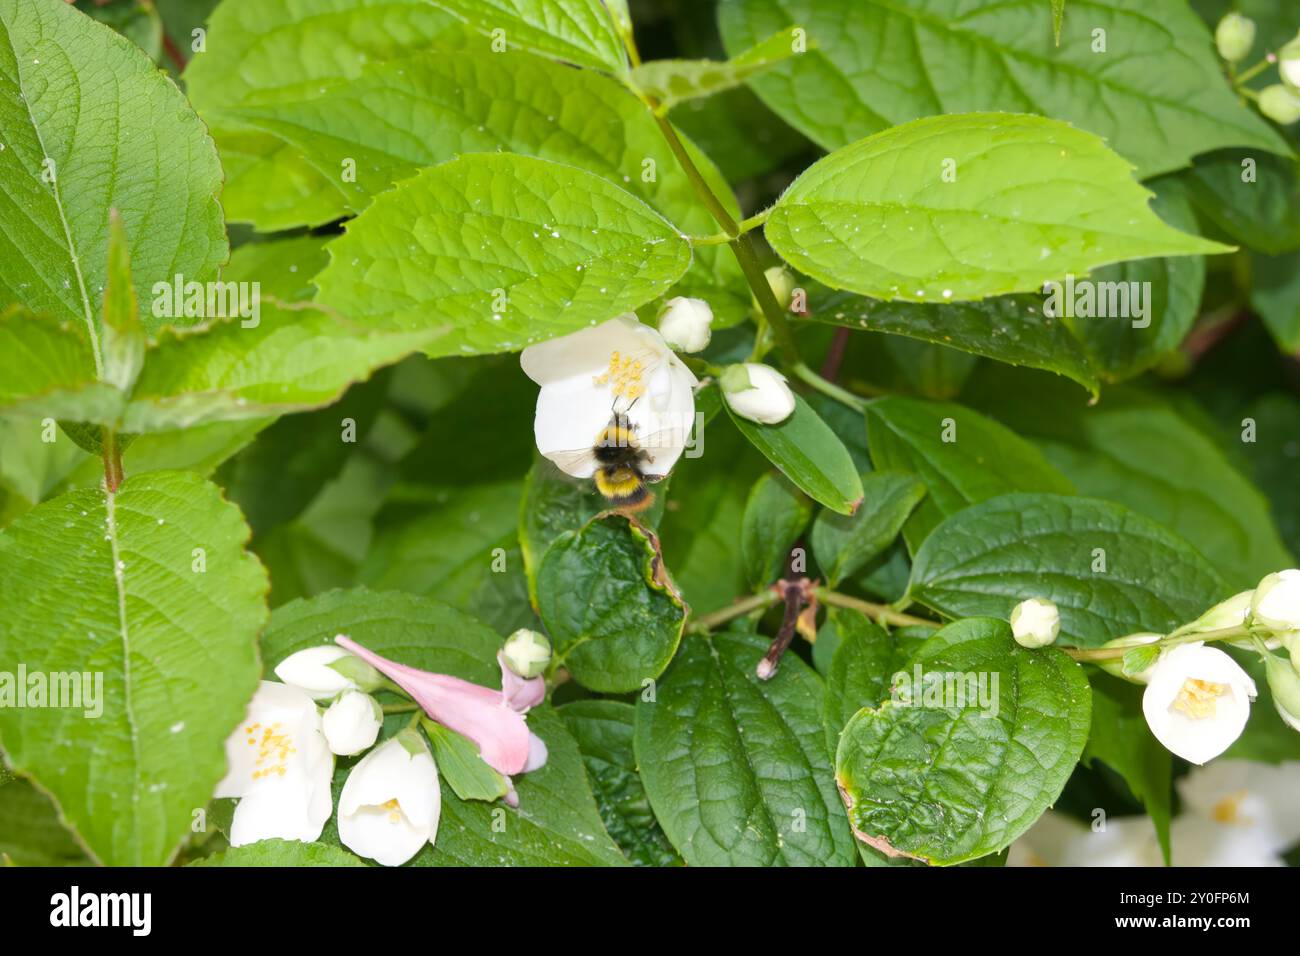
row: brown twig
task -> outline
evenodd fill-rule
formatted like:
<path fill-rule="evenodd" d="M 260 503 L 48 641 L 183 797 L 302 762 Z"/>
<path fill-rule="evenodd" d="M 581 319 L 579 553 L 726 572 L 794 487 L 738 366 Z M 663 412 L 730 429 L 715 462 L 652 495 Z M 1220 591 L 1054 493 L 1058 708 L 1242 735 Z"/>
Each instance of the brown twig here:
<path fill-rule="evenodd" d="M 767 680 L 774 676 L 779 666 L 780 660 L 792 642 L 801 611 L 811 595 L 811 582 L 805 576 L 792 580 L 783 579 L 777 583 L 776 588 L 782 595 L 785 605 L 785 611 L 781 625 L 767 652 L 756 667 L 756 675 L 763 680 Z"/>

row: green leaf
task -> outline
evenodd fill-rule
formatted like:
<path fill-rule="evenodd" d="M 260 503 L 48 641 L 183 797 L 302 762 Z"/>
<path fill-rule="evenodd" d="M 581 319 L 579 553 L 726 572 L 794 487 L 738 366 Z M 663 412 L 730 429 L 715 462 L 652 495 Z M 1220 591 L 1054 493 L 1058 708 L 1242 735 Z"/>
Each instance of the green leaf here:
<path fill-rule="evenodd" d="M 26 780 L 9 778 L 0 767 L 0 865 L 37 866 L 78 866 L 90 863 L 82 848 L 60 821 L 57 809 L 50 798 Z"/>
<path fill-rule="evenodd" d="M 319 299 L 360 323 L 405 330 L 434 329 L 434 340 L 424 348 L 430 356 L 516 351 L 544 339 L 570 332 L 637 307 L 661 294 L 685 272 L 691 261 L 690 244 L 668 223 L 634 196 L 581 169 L 511 154 L 475 154 L 428 169 L 383 196 L 349 225 L 346 235 L 330 243 L 331 265 L 318 277 Z M 406 237 L 399 252 L 392 244 L 395 233 Z"/>
<path fill-rule="evenodd" d="M 609 13 L 600 0 L 435 0 L 436 5 L 453 12 L 494 41 L 499 34 L 502 42 L 578 65 L 615 72 L 626 72 L 627 66 L 623 46 Z"/>
<path fill-rule="evenodd" d="M 747 581 L 752 589 L 759 590 L 768 586 L 783 574 L 789 561 L 791 548 L 806 528 L 813 512 L 812 503 L 782 476 L 767 471 L 753 484 L 746 501 L 741 525 L 740 548 Z"/>
<path fill-rule="evenodd" d="M 791 29 L 784 29 L 725 62 L 705 60 L 656 60 L 641 64 L 633 69 L 631 78 L 635 86 L 665 109 L 687 100 L 709 96 L 738 86 L 751 77 L 797 54 L 795 38 Z"/>
<path fill-rule="evenodd" d="M 1019 114 L 970 113 L 922 119 L 876 134 L 837 151 L 808 168 L 780 198 L 766 221 L 766 235 L 774 250 L 797 269 L 831 286 L 882 299 L 937 302 L 979 299 L 1004 293 L 1038 291 L 1046 282 L 1126 259 L 1225 252 L 1231 249 L 1166 226 L 1148 207 L 1149 193 L 1131 177 L 1131 167 L 1099 138 L 1060 121 Z"/>
<path fill-rule="evenodd" d="M 462 802 L 452 794 L 443 792 L 442 816 L 435 846 L 420 851 L 412 865 L 439 866 L 624 866 L 628 862 L 605 829 L 585 773 L 580 750 L 560 717 L 546 704 L 528 711 L 528 727 L 545 741 L 549 759 L 541 769 L 512 778 L 520 800 L 518 809 L 480 801 Z"/>
<path fill-rule="evenodd" d="M 593 690 L 613 693 L 640 689 L 644 681 L 659 677 L 672 658 L 681 639 L 686 609 L 665 573 L 657 536 L 625 515 L 611 513 L 596 518 L 577 531 L 567 532 L 552 542 L 543 559 L 537 581 L 538 611 L 552 641 L 557 662 L 568 668 L 576 681 Z"/>
<path fill-rule="evenodd" d="M 1060 319 L 1081 342 L 1094 367 L 1104 380 L 1113 382 L 1132 378 L 1156 364 L 1160 358 L 1178 347 L 1192 327 L 1200 310 L 1206 270 L 1205 260 L 1197 255 L 1168 258 L 1147 258 L 1096 269 L 1083 295 L 1095 294 L 1099 308 L 1104 301 L 1106 312 L 1119 311 L 1119 315 L 1074 316 L 1069 308 Z M 1165 222 L 1192 233 L 1196 228 L 1196 217 L 1178 181 L 1167 177 L 1150 184 L 1157 194 L 1153 207 Z"/>
<path fill-rule="evenodd" d="M 858 839 L 892 855 L 902 854 L 944 866 L 998 853 L 1024 832 L 1058 798 L 1084 748 L 1090 724 L 1090 692 L 1080 666 L 1056 649 L 1025 650 L 1015 643 L 1005 621 L 980 618 L 950 624 L 923 645 L 909 663 L 934 676 L 939 690 L 952 689 L 952 696 L 940 693 L 941 702 L 891 700 L 859 711 L 844 730 L 836 757 L 836 777 Z M 972 679 L 982 682 L 984 696 L 969 693 Z M 917 691 L 933 689 L 927 680 Z M 966 693 L 957 693 L 959 680 Z"/>
<path fill-rule="evenodd" d="M 1253 285 L 1250 291 L 1250 302 L 1273 337 L 1281 351 L 1289 355 L 1300 352 L 1300 251 L 1274 257 L 1251 255 Z"/>
<path fill-rule="evenodd" d="M 1161 2 L 1155 10 L 1135 9 L 1129 0 L 1097 0 L 1064 21 L 1058 46 L 1042 0 L 907 0 L 854 0 L 727 0 L 720 7 L 720 24 L 728 50 L 740 49 L 790 23 L 801 24 L 819 48 L 752 80 L 755 90 L 786 120 L 830 151 L 879 130 L 924 116 L 980 110 L 1037 113 L 1062 119 L 1105 138 L 1146 177 L 1185 166 L 1194 154 L 1235 144 L 1286 153 L 1282 138 L 1231 93 L 1205 27 L 1185 3 Z M 1104 30 L 1105 53 L 1098 51 L 1096 30 Z"/>
<path fill-rule="evenodd" d="M 535 453 L 532 467 L 525 481 L 519 517 L 518 538 L 527 576 L 530 602 L 536 607 L 536 580 L 543 556 L 552 542 L 566 531 L 575 531 L 605 508 L 607 503 L 590 482 L 579 481 L 564 475 L 552 462 Z M 638 515 L 640 521 L 653 529 L 662 515 L 667 498 L 663 482 L 659 484 L 654 503 Z"/>
<path fill-rule="evenodd" d="M 649 111 L 619 79 L 518 52 L 495 53 L 468 27 L 423 0 L 328 0 L 328 13 L 314 4 L 309 15 L 292 0 L 225 0 L 212 20 L 207 53 L 194 59 L 187 73 L 194 102 L 215 132 L 229 175 L 223 200 L 230 218 L 253 221 L 262 231 L 321 224 L 364 209 L 374 197 L 426 168 L 467 153 L 509 151 L 582 167 L 643 198 L 684 232 L 702 236 L 717 230 Z M 709 290 L 717 328 L 744 319 L 749 311 L 749 295 L 734 255 L 723 247 L 703 247 L 679 292 Z M 724 176 L 689 142 L 686 150 L 729 211 L 739 219 L 739 209 Z M 383 8 L 382 29 L 376 29 L 376 7 Z"/>
<path fill-rule="evenodd" d="M 1154 822 L 1166 864 L 1170 857 L 1170 826 L 1172 811 L 1172 756 L 1150 733 L 1142 709 L 1142 688 L 1097 671 L 1092 677 L 1092 724 L 1083 758 L 1086 763 L 1099 759 L 1121 775 L 1136 798 L 1141 801 Z"/>
<path fill-rule="evenodd" d="M 643 697 L 637 704 L 635 751 L 650 802 L 666 834 L 689 866 L 853 865 L 856 856 L 842 806 L 833 788 L 823 725 L 824 689 L 818 676 L 793 654 L 787 654 L 772 680 L 759 681 L 754 668 L 769 646 L 766 637 L 723 631 L 708 638 L 691 637 L 659 684 L 653 699 Z"/>
<path fill-rule="evenodd" d="M 825 638 L 834 642 L 835 648 L 826 676 L 825 728 L 829 752 L 836 753 L 841 732 L 862 707 L 876 707 L 889 698 L 893 675 L 901 669 L 921 643 L 915 638 L 905 639 L 897 633 L 887 633 L 861 613 L 831 606 L 818 637 L 818 644 Z M 925 639 L 935 632 L 926 629 Z"/>
<path fill-rule="evenodd" d="M 1070 493 L 1073 487 L 1036 449 L 1000 424 L 963 406 L 893 396 L 873 401 L 867 407 L 867 435 L 875 467 L 917 474 L 928 491 L 928 497 L 920 503 L 906 527 L 906 539 L 913 554 L 942 518 L 989 498 L 1015 491 Z"/>
<path fill-rule="evenodd" d="M 1108 501 L 1043 494 L 1009 494 L 975 505 L 948 518 L 934 530 L 915 556 L 909 593 L 914 599 L 950 617 L 988 616 L 1006 619 L 1017 602 L 1035 596 L 1055 601 L 1061 611 L 1061 643 L 1089 647 L 1138 631 L 1165 633 L 1197 616 L 1225 595 L 1226 587 L 1218 573 L 1184 540 L 1144 516 Z"/>
<path fill-rule="evenodd" d="M 706 418 L 706 424 L 696 437 L 703 437 L 700 458 L 681 461 L 674 470 L 669 497 L 659 528 L 666 563 L 692 614 L 703 615 L 728 605 L 747 588 L 741 543 L 746 497 L 752 485 L 766 468 L 766 462 L 738 431 Z M 721 412 L 717 386 L 708 386 L 697 395 L 697 414 L 708 408 Z"/>
<path fill-rule="evenodd" d="M 494 624 L 494 609 L 501 607 L 509 615 L 517 615 L 522 608 L 506 606 L 512 599 L 522 605 L 526 600 L 521 556 L 517 550 L 517 519 L 521 488 L 519 481 L 502 481 L 437 492 L 429 508 L 413 513 L 402 510 L 400 520 L 390 521 L 380 528 L 360 569 L 360 582 L 379 590 L 398 590 L 427 595 Z"/>
<path fill-rule="evenodd" d="M 189 866 L 208 867 L 366 867 L 367 863 L 341 848 L 322 843 L 307 843 L 274 839 L 268 839 L 244 846 L 233 848 L 193 861 Z"/>
<path fill-rule="evenodd" d="M 811 540 L 814 555 L 830 587 L 834 587 L 885 551 L 898 536 L 908 518 L 926 494 L 926 486 L 913 475 L 900 472 L 876 471 L 862 475 L 864 494 L 862 506 L 850 517 L 822 510 L 813 526 Z"/>
<path fill-rule="evenodd" d="M 1198 158 L 1193 168 L 1183 175 L 1189 198 L 1199 212 L 1233 241 L 1265 254 L 1277 255 L 1300 247 L 1300 177 L 1295 159 L 1242 150 L 1223 150 Z"/>
<path fill-rule="evenodd" d="M 1295 563 L 1269 513 L 1269 502 L 1234 466 L 1212 440 L 1181 411 L 1155 393 L 1126 387 L 1109 390 L 1103 403 L 1090 407 L 1075 393 L 1047 382 L 1001 375 L 976 377 L 968 397 L 1033 442 L 1082 494 L 1110 500 L 1126 506 L 1177 533 L 1210 560 L 1236 590 L 1252 587 L 1267 573 Z M 1277 433 L 1260 427 L 1261 441 Z M 1258 446 L 1245 444 L 1247 452 Z"/>
<path fill-rule="evenodd" d="M 129 245 L 120 213 L 115 209 L 109 209 L 109 224 L 108 263 L 103 305 L 103 381 L 124 392 L 128 392 L 135 383 L 143 364 L 146 345 L 144 330 L 141 324 L 139 305 L 132 282 Z"/>
<path fill-rule="evenodd" d="M 497 633 L 469 615 L 429 599 L 395 591 L 379 592 L 359 588 L 331 591 L 306 600 L 295 600 L 276 608 L 261 641 L 262 655 L 269 673 L 285 658 L 300 650 L 330 643 L 339 632 L 381 655 L 421 669 L 446 674 L 494 688 L 500 687 L 500 672 L 495 658 L 503 640 Z"/>
<path fill-rule="evenodd" d="M 742 434 L 798 487 L 816 501 L 841 514 L 852 514 L 862 499 L 862 486 L 857 470 L 844 444 L 801 397 L 796 394 L 794 413 L 777 425 L 760 424 L 735 414 L 727 404 L 728 413 Z"/>
<path fill-rule="evenodd" d="M 1055 44 L 1058 48 L 1060 45 L 1065 9 L 1065 0 L 1051 0 L 1052 16 L 1054 39 Z"/>
<path fill-rule="evenodd" d="M 939 305 L 902 301 L 880 301 L 845 292 L 827 291 L 818 284 L 810 290 L 810 318 L 818 322 L 909 338 L 950 347 L 1012 365 L 1021 365 L 1062 374 L 1095 394 L 1099 392 L 1100 375 L 1079 341 L 1062 322 L 1042 315 L 1043 298 L 1030 295 L 1001 296 L 977 302 L 964 302 Z"/>
<path fill-rule="evenodd" d="M 560 707 L 558 712 L 577 742 L 606 829 L 635 866 L 677 866 L 681 861 L 656 821 L 637 770 L 633 747 L 635 712 L 633 705 L 613 700 L 581 700 Z"/>
<path fill-rule="evenodd" d="M 59 321 L 31 314 L 19 307 L 0 310 L 0 409 L 6 414 L 77 421 L 114 421 L 123 398 L 115 388 L 97 378 L 92 350 L 86 338 L 85 326 L 69 321 Z"/>
<path fill-rule="evenodd" d="M 460 800 L 494 801 L 508 794 L 509 787 L 504 777 L 486 763 L 480 755 L 477 745 L 462 735 L 427 719 L 423 725 L 433 747 L 439 779 L 446 782 Z"/>
<path fill-rule="evenodd" d="M 225 770 L 224 740 L 243 716 L 260 676 L 255 637 L 265 621 L 266 575 L 256 559 L 243 550 L 249 532 L 237 510 L 222 500 L 218 488 L 189 472 L 157 472 L 128 478 L 113 495 L 99 489 L 74 492 L 45 503 L 17 520 L 0 537 L 0 589 L 6 596 L 6 612 L 0 620 L 0 659 L 22 663 L 30 673 L 77 675 L 103 689 L 97 705 L 83 696 L 81 709 L 46 707 L 0 708 L 0 737 L 10 765 L 35 779 L 56 798 L 64 818 L 97 860 L 110 865 L 165 865 L 190 831 L 193 808 L 204 806 Z M 66 613 L 50 615 L 50 606 L 67 607 Z M 82 716 L 103 707 L 97 720 Z"/>
<path fill-rule="evenodd" d="M 0 188 L 9 199 L 0 234 L 0 306 L 17 302 L 57 320 L 75 322 L 85 329 L 92 353 L 99 354 L 101 303 L 108 270 L 108 225 L 110 208 L 119 208 L 128 237 L 137 296 L 142 300 L 153 283 L 182 273 L 186 280 L 212 280 L 228 251 L 218 200 L 222 175 L 211 139 L 178 90 L 135 45 L 64 3 L 0 0 L 0 122 L 5 148 L 0 168 Z M 150 333 L 171 320 L 146 317 Z"/>

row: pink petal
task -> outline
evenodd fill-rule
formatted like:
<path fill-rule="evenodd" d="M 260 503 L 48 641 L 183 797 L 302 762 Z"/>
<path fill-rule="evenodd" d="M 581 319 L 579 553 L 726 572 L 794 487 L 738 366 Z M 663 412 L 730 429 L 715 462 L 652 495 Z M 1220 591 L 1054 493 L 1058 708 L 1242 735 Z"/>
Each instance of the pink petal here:
<path fill-rule="evenodd" d="M 513 709 L 522 713 L 542 702 L 545 696 L 545 680 L 540 676 L 532 679 L 524 678 L 514 673 L 506 664 L 503 653 L 499 652 L 497 658 L 502 674 L 502 692 L 508 705 Z"/>
<path fill-rule="evenodd" d="M 503 693 L 451 676 L 428 672 L 389 660 L 368 650 L 343 635 L 334 638 L 338 644 L 370 664 L 407 692 L 431 718 L 475 742 L 484 761 L 506 776 L 523 771 L 528 762 L 531 736 L 523 717 L 509 706 Z"/>

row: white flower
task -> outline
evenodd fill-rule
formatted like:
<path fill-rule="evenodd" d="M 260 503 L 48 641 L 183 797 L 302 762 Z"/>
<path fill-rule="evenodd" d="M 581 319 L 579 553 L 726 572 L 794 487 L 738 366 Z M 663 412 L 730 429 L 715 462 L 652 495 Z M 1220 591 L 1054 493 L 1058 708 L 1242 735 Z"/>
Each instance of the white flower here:
<path fill-rule="evenodd" d="M 593 449 L 600 434 L 616 413 L 625 414 L 646 457 L 640 470 L 648 476 L 666 476 L 683 452 L 694 422 L 694 391 L 698 380 L 672 352 L 657 331 L 640 323 L 630 312 L 599 325 L 526 348 L 521 355 L 522 370 L 540 386 L 535 421 L 535 438 L 539 451 L 568 475 L 589 479 L 598 468 Z"/>
<path fill-rule="evenodd" d="M 356 683 L 328 665 L 349 656 L 347 651 L 332 645 L 322 645 L 297 652 L 284 659 L 275 669 L 276 676 L 286 684 L 299 688 L 318 700 L 331 699 L 345 690 L 356 689 Z"/>
<path fill-rule="evenodd" d="M 1258 695 L 1254 682 L 1225 652 L 1198 642 L 1176 646 L 1162 655 L 1155 666 L 1143 698 L 1144 715 L 1153 734 L 1166 749 L 1195 764 L 1203 764 L 1226 750 L 1240 735 L 1249 716 L 1250 702 Z"/>
<path fill-rule="evenodd" d="M 505 642 L 502 652 L 504 662 L 515 675 L 528 679 L 535 678 L 542 674 L 552 657 L 552 649 L 550 643 L 543 635 L 524 627 L 515 631 Z"/>
<path fill-rule="evenodd" d="M 379 704 L 370 696 L 358 691 L 345 691 L 327 708 L 322 721 L 323 731 L 331 751 L 339 756 L 351 756 L 357 754 L 373 745 L 382 726 L 383 714 Z"/>
<path fill-rule="evenodd" d="M 1259 94 L 1258 105 L 1262 115 L 1282 125 L 1288 125 L 1300 120 L 1300 93 L 1285 84 L 1274 84 L 1263 89 Z"/>
<path fill-rule="evenodd" d="M 1037 648 L 1049 645 L 1056 640 L 1060 629 L 1060 617 L 1058 607 L 1047 599 L 1031 598 L 1017 604 L 1010 616 L 1010 623 L 1014 637 L 1017 643 L 1026 648 Z"/>
<path fill-rule="evenodd" d="M 1284 83 L 1294 91 L 1300 91 L 1300 33 L 1295 38 L 1285 45 L 1278 53 L 1279 71 Z"/>
<path fill-rule="evenodd" d="M 358 854 L 388 866 L 398 866 L 409 860 L 427 843 L 435 841 L 440 817 L 441 797 L 436 767 L 432 756 L 416 732 L 404 731 L 385 742 L 359 761 L 350 773 L 340 796 L 338 819 L 339 836 L 342 843 Z"/>
<path fill-rule="evenodd" d="M 1240 61 L 1248 54 L 1255 41 L 1256 27 L 1255 22 L 1234 11 L 1223 17 L 1217 26 L 1215 33 L 1216 46 L 1221 57 L 1226 61 L 1233 63 Z"/>
<path fill-rule="evenodd" d="M 1300 630 L 1300 569 L 1288 569 L 1265 576 L 1255 590 L 1252 605 L 1253 621 L 1275 631 L 1286 632 Z"/>
<path fill-rule="evenodd" d="M 1290 761 L 1274 766 L 1251 761 L 1223 759 L 1203 768 L 1195 768 L 1177 784 L 1185 812 L 1173 824 L 1173 863 L 1181 866 L 1260 865 L 1281 866 L 1279 855 L 1300 840 L 1300 804 L 1294 797 L 1300 790 L 1300 762 Z"/>
<path fill-rule="evenodd" d="M 1096 830 L 1082 822 L 1055 811 L 1046 811 L 1030 829 L 1013 843 L 1008 854 L 1007 866 L 1108 867 L 1158 866 L 1162 863 L 1154 825 L 1148 816 L 1111 816 L 1106 819 L 1104 829 Z"/>
<path fill-rule="evenodd" d="M 725 399 L 732 410 L 741 417 L 764 424 L 777 424 L 788 418 L 795 408 L 795 399 L 785 377 L 774 369 L 766 365 L 755 363 L 728 366 L 719 378 Z"/>
<path fill-rule="evenodd" d="M 331 782 L 335 762 L 322 733 L 320 716 L 314 701 L 301 689 L 273 682 L 262 681 L 248 708 L 247 716 L 225 742 L 229 771 L 216 788 L 216 798 L 239 798 L 229 836 L 232 847 L 272 838 L 312 842 L 318 839 L 332 809 Z"/>
<path fill-rule="evenodd" d="M 708 346 L 711 336 L 712 311 L 706 300 L 678 296 L 667 301 L 658 318 L 658 329 L 668 344 L 674 348 L 687 353 L 699 352 Z"/>

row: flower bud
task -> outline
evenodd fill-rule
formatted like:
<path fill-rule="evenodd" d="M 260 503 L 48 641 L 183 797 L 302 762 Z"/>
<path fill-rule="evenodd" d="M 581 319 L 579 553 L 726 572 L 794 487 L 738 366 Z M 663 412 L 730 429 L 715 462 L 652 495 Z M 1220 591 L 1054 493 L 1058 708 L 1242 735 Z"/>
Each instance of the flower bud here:
<path fill-rule="evenodd" d="M 724 370 L 719 380 L 726 400 L 732 411 L 744 418 L 764 424 L 776 424 L 783 421 L 794 412 L 795 400 L 784 376 L 767 365 L 755 363 L 746 363 L 739 365 L 733 365 Z"/>
<path fill-rule="evenodd" d="M 354 655 L 348 654 L 326 665 L 340 674 L 359 690 L 368 693 L 372 692 L 380 688 L 384 683 L 384 678 L 378 671 Z"/>
<path fill-rule="evenodd" d="M 1278 61 L 1279 71 L 1284 83 L 1293 91 L 1300 92 L 1300 33 L 1278 52 Z"/>
<path fill-rule="evenodd" d="M 1252 617 L 1254 623 L 1278 632 L 1288 632 L 1300 630 L 1300 569 L 1288 569 L 1265 576 L 1255 590 L 1252 605 Z"/>
<path fill-rule="evenodd" d="M 1215 42 L 1220 56 L 1227 62 L 1234 63 L 1243 59 L 1249 52 L 1254 43 L 1256 32 L 1255 22 L 1233 11 L 1221 18 L 1215 32 Z"/>
<path fill-rule="evenodd" d="M 1055 641 L 1060 629 L 1060 619 L 1058 607 L 1052 601 L 1036 598 L 1031 598 L 1017 604 L 1010 615 L 1010 622 L 1014 638 L 1021 646 L 1032 649 L 1049 645 Z"/>
<path fill-rule="evenodd" d="M 323 732 L 330 749 L 336 755 L 351 756 L 359 753 L 373 745 L 382 726 L 383 712 L 378 702 L 367 694 L 357 691 L 346 691 L 331 704 L 323 716 L 322 725 Z"/>
<path fill-rule="evenodd" d="M 1282 125 L 1288 125 L 1300 119 L 1300 93 L 1282 84 L 1276 84 L 1267 87 L 1260 92 L 1258 103 L 1261 113 L 1268 118 Z"/>
<path fill-rule="evenodd" d="M 658 330 L 668 345 L 681 352 L 693 353 L 701 351 L 708 346 L 711 336 L 712 311 L 706 300 L 679 296 L 667 301 L 658 318 Z"/>
<path fill-rule="evenodd" d="M 327 645 L 309 648 L 293 653 L 276 666 L 274 672 L 283 683 L 301 689 L 317 700 L 331 699 L 346 690 L 355 689 L 357 685 L 331 665 L 349 655 L 346 651 L 338 647 Z"/>
<path fill-rule="evenodd" d="M 1187 626 L 1187 632 L 1199 633 L 1237 627 L 1244 624 L 1252 603 L 1254 591 L 1243 591 L 1212 607 L 1199 618 Z"/>
<path fill-rule="evenodd" d="M 1289 664 L 1277 655 L 1267 654 L 1265 658 L 1266 676 L 1276 709 L 1283 720 L 1293 729 L 1300 731 L 1300 674 L 1292 665 L 1296 663 L 1294 657 Z"/>
<path fill-rule="evenodd" d="M 512 673 L 522 678 L 531 679 L 540 676 L 549 664 L 552 656 L 552 649 L 548 640 L 540 633 L 524 628 L 515 631 L 506 641 L 502 651 L 503 660 Z"/>
<path fill-rule="evenodd" d="M 1156 661 L 1141 671 L 1132 674 L 1125 671 L 1122 658 L 1098 662 L 1099 667 L 1112 675 L 1133 683 L 1148 684 Z M 1129 648 L 1152 643 L 1161 639 L 1164 635 L 1148 632 L 1140 632 L 1111 640 L 1102 645 L 1103 648 Z"/>
<path fill-rule="evenodd" d="M 785 266 L 777 265 L 765 270 L 764 275 L 772 290 L 777 302 L 783 310 L 788 309 L 791 303 L 795 287 L 795 280 L 793 274 Z M 754 308 L 758 311 L 762 310 L 756 298 L 752 298 Z"/>

